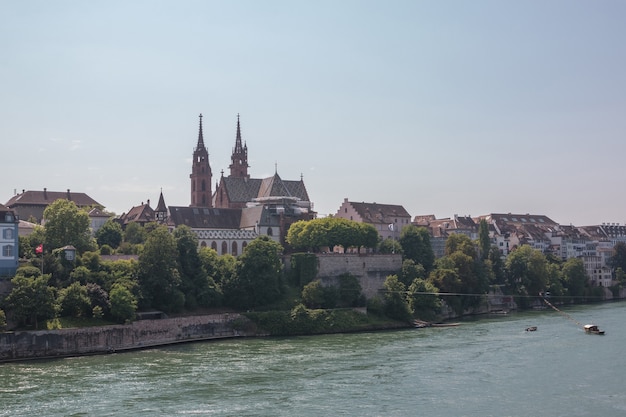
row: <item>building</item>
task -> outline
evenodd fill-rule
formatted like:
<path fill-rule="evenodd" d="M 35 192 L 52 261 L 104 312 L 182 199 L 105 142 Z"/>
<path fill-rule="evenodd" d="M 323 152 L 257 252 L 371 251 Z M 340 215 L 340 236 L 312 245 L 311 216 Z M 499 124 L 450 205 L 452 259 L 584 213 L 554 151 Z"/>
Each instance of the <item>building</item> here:
<path fill-rule="evenodd" d="M 200 114 L 197 144 L 194 150 L 190 177 L 191 183 L 191 204 L 187 207 L 166 205 L 161 191 L 156 211 L 149 208 L 149 204 L 135 207 L 121 218 L 126 223 L 142 218 L 145 222 L 154 221 L 167 225 L 170 230 L 182 225 L 190 227 L 197 237 L 201 247 L 211 247 L 221 254 L 239 255 L 250 241 L 261 235 L 266 235 L 284 246 L 289 225 L 299 220 L 309 220 L 315 217 L 302 177 L 297 181 L 283 180 L 276 171 L 272 177 L 260 179 L 251 178 L 248 172 L 248 146 L 242 142 L 240 117 L 237 117 L 235 145 L 232 152 L 229 176 L 225 176 L 223 170 L 214 192 L 211 196 L 212 172 L 209 161 L 209 155 L 204 141 L 202 119 Z"/>
<path fill-rule="evenodd" d="M 18 217 L 28 221 L 35 219 L 37 223 L 41 223 L 43 218 L 43 214 L 46 208 L 55 201 L 59 199 L 65 199 L 73 202 L 80 208 L 89 208 L 98 207 L 102 210 L 103 206 L 85 193 L 80 193 L 72 192 L 68 189 L 64 192 L 49 191 L 45 187 L 42 192 L 33 190 L 27 191 L 22 190 L 22 192 L 14 196 L 6 203 L 6 207 L 13 210 Z"/>
<path fill-rule="evenodd" d="M 424 227 L 428 230 L 431 237 L 431 247 L 436 258 L 442 258 L 445 254 L 445 246 L 447 238 L 453 234 L 463 234 L 474 240 L 478 239 L 478 233 L 479 225 L 469 216 L 460 216 L 456 215 L 452 218 L 436 219 L 434 215 L 420 215 L 413 218 L 413 225 L 420 227 Z"/>
<path fill-rule="evenodd" d="M 5 206 L 0 204 L 0 277 L 10 277 L 15 274 L 18 266 L 19 246 L 19 231 L 18 233 L 19 220 L 14 211 Z"/>
<path fill-rule="evenodd" d="M 336 217 L 369 224 L 374 226 L 382 240 L 390 238 L 395 240 L 399 239 L 402 228 L 411 224 L 411 216 L 401 205 L 381 204 L 376 203 L 354 202 L 349 201 L 347 197 L 338 210 L 335 216 Z"/>

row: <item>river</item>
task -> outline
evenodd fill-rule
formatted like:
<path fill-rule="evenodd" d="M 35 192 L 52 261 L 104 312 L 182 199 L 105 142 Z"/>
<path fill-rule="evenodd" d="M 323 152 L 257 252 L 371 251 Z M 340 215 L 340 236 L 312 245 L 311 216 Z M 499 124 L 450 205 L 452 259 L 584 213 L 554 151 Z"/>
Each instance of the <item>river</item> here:
<path fill-rule="evenodd" d="M 214 342 L 202 342 L 110 355 L 4 364 L 0 365 L 0 416 L 340 416 L 568 416 L 626 416 L 626 302 L 565 308 L 572 320 L 552 310 L 515 313 L 505 316 L 483 316 L 454 327 L 285 338 L 236 339 Z M 573 320 L 585 323 L 592 321 L 607 332 L 605 336 L 586 335 Z M 537 326 L 537 332 L 525 332 L 527 326 Z"/>

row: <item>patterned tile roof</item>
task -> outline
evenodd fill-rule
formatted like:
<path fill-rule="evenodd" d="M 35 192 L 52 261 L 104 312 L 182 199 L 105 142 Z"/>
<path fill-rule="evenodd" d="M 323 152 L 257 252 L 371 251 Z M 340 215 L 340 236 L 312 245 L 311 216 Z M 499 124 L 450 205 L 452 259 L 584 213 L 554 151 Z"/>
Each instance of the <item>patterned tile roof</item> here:
<path fill-rule="evenodd" d="M 296 181 L 282 180 L 277 173 L 273 177 L 262 179 L 227 177 L 223 177 L 224 185 L 230 201 L 243 203 L 253 201 L 254 199 L 268 197 L 283 197 L 285 196 L 298 198 L 302 201 L 310 201 L 304 182 L 300 180 Z"/>
<path fill-rule="evenodd" d="M 208 208 L 200 207 L 169 206 L 169 221 L 176 226 L 185 225 L 193 229 L 239 229 L 241 216 L 241 209 Z"/>

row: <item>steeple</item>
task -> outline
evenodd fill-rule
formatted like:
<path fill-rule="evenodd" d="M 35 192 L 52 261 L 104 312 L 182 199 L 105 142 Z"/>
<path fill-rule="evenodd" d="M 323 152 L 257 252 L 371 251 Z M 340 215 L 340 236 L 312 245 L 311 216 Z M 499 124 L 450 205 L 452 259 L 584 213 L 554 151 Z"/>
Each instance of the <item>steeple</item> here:
<path fill-rule="evenodd" d="M 211 201 L 212 195 L 211 189 L 212 181 L 212 174 L 209 162 L 208 153 L 204 143 L 202 125 L 202 113 L 199 116 L 199 127 L 198 142 L 193 154 L 192 171 L 190 175 L 191 183 L 191 202 L 190 206 L 195 207 L 212 207 Z"/>
<path fill-rule="evenodd" d="M 240 117 L 238 113 L 237 118 L 236 140 L 231 157 L 230 173 L 229 177 L 246 178 L 250 178 L 247 170 L 249 166 L 248 163 L 247 148 L 247 144 L 242 145 L 240 122 Z"/>
<path fill-rule="evenodd" d="M 167 207 L 164 201 L 163 193 L 161 188 L 158 204 L 155 211 L 155 217 L 157 221 L 157 222 L 162 224 L 166 222 L 167 220 Z"/>

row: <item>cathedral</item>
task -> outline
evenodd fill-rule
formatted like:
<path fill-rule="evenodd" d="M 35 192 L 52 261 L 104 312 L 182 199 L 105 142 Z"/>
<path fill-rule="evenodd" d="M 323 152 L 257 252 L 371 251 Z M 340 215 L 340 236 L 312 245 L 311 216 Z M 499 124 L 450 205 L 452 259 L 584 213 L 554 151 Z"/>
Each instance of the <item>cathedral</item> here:
<path fill-rule="evenodd" d="M 188 225 L 198 237 L 200 246 L 210 246 L 220 254 L 228 253 L 236 256 L 241 253 L 247 244 L 259 235 L 266 235 L 285 246 L 285 238 L 289 227 L 294 221 L 314 219 L 315 215 L 302 177 L 298 180 L 283 180 L 276 171 L 273 176 L 266 178 L 251 178 L 249 172 L 247 143 L 242 142 L 240 119 L 237 115 L 236 134 L 228 176 L 223 171 L 212 192 L 213 180 L 208 151 L 204 139 L 202 118 L 200 114 L 198 137 L 193 156 L 190 178 L 190 203 L 188 207 L 166 206 L 161 192 L 158 206 L 154 213 L 155 218 L 173 228 L 180 225 Z"/>

